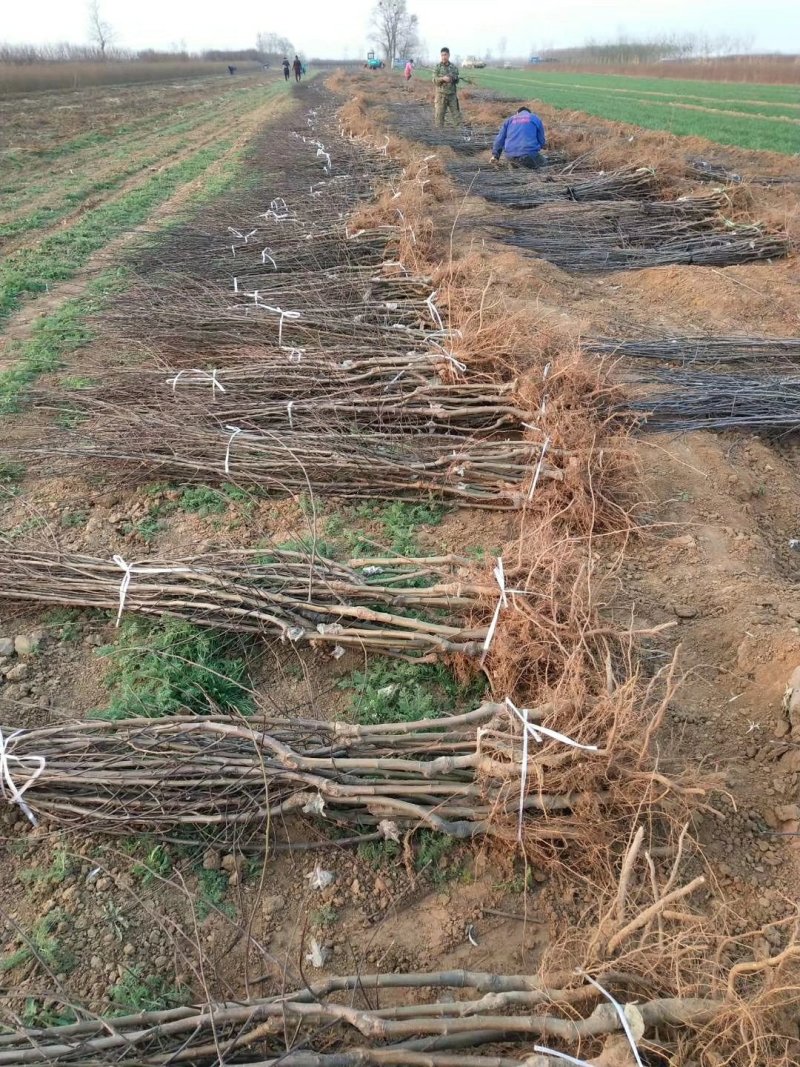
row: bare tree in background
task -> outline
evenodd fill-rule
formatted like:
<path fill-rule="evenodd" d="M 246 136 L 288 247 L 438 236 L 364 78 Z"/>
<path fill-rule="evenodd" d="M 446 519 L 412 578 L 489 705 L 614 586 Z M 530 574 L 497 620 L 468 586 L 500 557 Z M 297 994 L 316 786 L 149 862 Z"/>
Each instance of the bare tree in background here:
<path fill-rule="evenodd" d="M 262 60 L 273 59 L 279 60 L 284 56 L 288 56 L 296 51 L 292 42 L 287 38 L 279 35 L 273 32 L 266 33 L 262 32 L 257 35 L 256 42 L 257 48 L 261 56 Z"/>
<path fill-rule="evenodd" d="M 406 0 L 379 0 L 372 12 L 370 24 L 370 36 L 380 48 L 387 66 L 391 66 L 396 58 L 408 58 L 416 52 L 419 41 L 417 16 L 408 12 Z"/>
<path fill-rule="evenodd" d="M 88 6 L 89 28 L 89 36 L 92 43 L 99 51 L 102 58 L 106 59 L 106 51 L 113 43 L 115 36 L 113 28 L 103 17 L 97 0 L 90 0 Z"/>

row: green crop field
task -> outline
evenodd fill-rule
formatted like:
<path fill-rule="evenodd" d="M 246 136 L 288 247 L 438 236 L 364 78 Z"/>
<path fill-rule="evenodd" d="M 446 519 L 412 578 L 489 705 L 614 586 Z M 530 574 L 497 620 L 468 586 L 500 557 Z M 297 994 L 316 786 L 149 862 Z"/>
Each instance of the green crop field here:
<path fill-rule="evenodd" d="M 488 87 L 559 107 L 680 135 L 696 135 L 722 144 L 793 154 L 800 152 L 800 86 L 710 82 L 529 70 L 483 70 L 470 73 L 469 79 Z"/>

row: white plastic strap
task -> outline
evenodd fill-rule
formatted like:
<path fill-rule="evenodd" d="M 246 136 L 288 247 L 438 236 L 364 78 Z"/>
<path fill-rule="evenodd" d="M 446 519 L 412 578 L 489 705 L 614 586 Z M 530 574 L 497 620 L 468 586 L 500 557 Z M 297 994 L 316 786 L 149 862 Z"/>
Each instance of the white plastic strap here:
<path fill-rule="evenodd" d="M 233 227 L 228 227 L 228 232 L 232 233 L 236 237 L 240 239 L 244 239 L 244 235 L 237 229 Z"/>
<path fill-rule="evenodd" d="M 578 972 L 594 987 L 600 991 L 603 995 L 613 1006 L 619 1018 L 622 1028 L 629 1043 L 632 1052 L 638 1067 L 644 1067 L 638 1051 L 637 1042 L 635 1037 L 631 1029 L 630 1022 L 623 1006 L 593 978 L 584 972 Z"/>
<path fill-rule="evenodd" d="M 274 270 L 277 271 L 277 265 L 275 260 L 271 254 L 272 250 L 270 248 L 266 248 L 261 251 L 262 264 L 266 264 L 267 260 L 272 264 Z"/>
<path fill-rule="evenodd" d="M 508 605 L 506 593 L 504 569 L 502 557 L 498 557 L 493 573 L 499 589 L 499 596 L 495 611 L 484 642 L 481 660 L 482 663 L 490 648 L 498 622 L 501 610 Z"/>
<path fill-rule="evenodd" d="M 465 364 L 458 360 L 452 353 L 447 350 L 437 341 L 429 335 L 426 338 L 426 342 L 434 346 L 451 364 L 454 367 L 461 372 L 466 372 L 467 368 Z"/>
<path fill-rule="evenodd" d="M 533 1048 L 534 1052 L 545 1055 L 566 1063 L 579 1067 L 593 1067 L 588 1061 L 576 1058 L 568 1054 L 550 1049 L 544 1046 L 534 1045 Z"/>
<path fill-rule="evenodd" d="M 235 294 L 238 294 L 238 278 L 234 276 L 233 281 L 233 290 Z"/>
<path fill-rule="evenodd" d="M 5 739 L 0 727 L 0 792 L 12 804 L 16 804 L 34 827 L 38 825 L 36 817 L 23 798 L 24 793 L 33 785 L 45 769 L 46 761 L 44 756 L 31 755 L 18 757 L 10 753 L 10 749 L 15 739 L 24 732 L 20 729 L 16 730 Z M 12 762 L 28 774 L 26 781 L 21 787 L 16 784 L 10 772 L 10 766 Z"/>
<path fill-rule="evenodd" d="M 434 302 L 438 294 L 436 291 L 430 294 L 426 300 L 427 305 L 433 321 L 437 326 L 439 330 L 444 330 L 445 328 L 440 314 Z"/>
<path fill-rule="evenodd" d="M 228 475 L 230 468 L 230 455 L 232 443 L 237 436 L 243 432 L 242 428 L 227 425 L 225 428 L 231 432 L 227 443 L 224 466 L 224 472 Z"/>
<path fill-rule="evenodd" d="M 527 720 L 527 708 L 525 716 L 507 696 L 505 703 L 508 708 L 519 720 L 523 725 L 525 732 L 529 734 L 537 744 L 543 743 L 543 738 L 548 738 L 580 750 L 595 752 L 599 751 L 598 746 L 582 744 L 557 731 L 550 729 L 539 724 L 533 725 Z"/>
<path fill-rule="evenodd" d="M 112 560 L 124 573 L 120 584 L 119 597 L 119 607 L 115 625 L 119 627 L 131 578 L 134 572 L 147 575 L 187 573 L 192 569 L 186 566 L 170 567 L 154 567 L 146 565 L 138 565 L 126 562 L 120 555 L 113 555 Z"/>
<path fill-rule="evenodd" d="M 528 719 L 529 712 L 527 708 L 522 709 L 523 723 L 523 732 L 522 763 L 520 781 L 520 797 L 518 819 L 518 841 L 522 844 L 522 835 L 524 804 L 527 786 L 528 772 L 528 750 L 529 746 Z"/>
<path fill-rule="evenodd" d="M 246 244 L 248 243 L 250 238 L 254 236 L 258 233 L 257 229 L 254 229 L 247 234 L 243 236 Z"/>
<path fill-rule="evenodd" d="M 166 380 L 166 384 L 171 385 L 173 393 L 175 393 L 177 385 L 183 375 L 195 375 L 199 381 L 210 381 L 212 385 L 212 396 L 215 396 L 217 390 L 225 394 L 226 389 L 217 379 L 217 369 L 213 369 L 210 373 L 202 369 L 194 368 L 181 370 L 173 377 Z"/>
<path fill-rule="evenodd" d="M 115 623 L 115 627 L 119 627 L 125 603 L 127 592 L 130 584 L 132 571 L 134 565 L 126 562 L 120 555 L 113 555 L 113 561 L 124 573 L 120 584 L 119 595 L 119 607 Z"/>
<path fill-rule="evenodd" d="M 537 487 L 546 453 L 550 443 L 550 438 L 548 435 L 544 441 L 538 463 L 534 475 L 528 495 L 528 500 L 531 500 Z"/>
<path fill-rule="evenodd" d="M 295 402 L 294 400 L 287 401 L 287 415 L 290 429 L 294 429 L 293 424 L 292 409 Z"/>
<path fill-rule="evenodd" d="M 264 309 L 280 316 L 279 325 L 278 344 L 282 347 L 282 334 L 284 319 L 295 320 L 301 318 L 301 313 L 297 311 L 287 311 L 280 308 L 267 305 L 261 305 Z"/>

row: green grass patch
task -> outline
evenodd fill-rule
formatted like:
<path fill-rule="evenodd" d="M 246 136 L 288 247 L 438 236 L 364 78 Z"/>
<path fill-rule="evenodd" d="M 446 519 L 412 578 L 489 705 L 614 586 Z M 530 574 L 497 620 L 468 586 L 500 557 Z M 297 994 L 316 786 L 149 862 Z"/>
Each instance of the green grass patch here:
<path fill-rule="evenodd" d="M 389 504 L 370 502 L 336 512 L 325 519 L 325 534 L 335 550 L 331 558 L 341 559 L 346 556 L 375 554 L 385 548 L 400 556 L 417 556 L 420 550 L 418 538 L 421 529 L 438 525 L 450 509 L 447 505 L 431 501 L 417 503 L 395 501 Z M 363 527 L 364 521 L 379 524 L 380 529 L 368 537 Z"/>
<path fill-rule="evenodd" d="M 123 532 L 127 535 L 135 533 L 147 544 L 152 543 L 155 539 L 167 526 L 166 519 L 180 511 L 206 518 L 223 514 L 232 504 L 249 512 L 255 504 L 255 497 L 233 485 L 223 485 L 220 489 L 204 486 L 192 486 L 179 491 L 175 497 L 153 503 L 146 516 L 134 523 L 128 522 L 123 525 Z M 148 489 L 148 496 L 171 491 L 172 487 L 161 484 L 155 484 Z"/>
<path fill-rule="evenodd" d="M 354 671 L 338 683 L 339 687 L 351 691 L 351 711 L 355 722 L 366 725 L 434 718 L 454 713 L 460 708 L 471 709 L 480 698 L 485 688 L 485 680 L 479 675 L 468 686 L 460 686 L 449 669 L 442 664 L 419 664 L 393 660 L 376 660 L 363 671 Z"/>
<path fill-rule="evenodd" d="M 84 509 L 79 509 L 73 512 L 66 512 L 61 515 L 61 526 L 66 529 L 81 527 L 86 524 L 88 517 L 88 511 Z"/>
<path fill-rule="evenodd" d="M 203 922 L 213 911 L 220 911 L 229 917 L 233 916 L 233 906 L 224 900 L 230 883 L 226 872 L 211 870 L 206 870 L 201 868 L 198 872 L 198 892 L 196 904 L 196 910 L 198 919 Z"/>
<path fill-rule="evenodd" d="M 798 91 L 786 86 L 749 85 L 664 79 L 635 78 L 626 76 L 518 71 L 479 71 L 473 76 L 478 83 L 501 90 L 511 91 L 565 109 L 576 110 L 653 130 L 663 130 L 682 136 L 700 136 L 719 143 L 760 150 L 768 150 L 790 154 L 800 151 L 800 124 L 785 120 L 800 118 Z M 725 111 L 736 111 L 737 115 L 727 115 Z"/>
<path fill-rule="evenodd" d="M 25 474 L 25 468 L 23 464 L 16 462 L 0 460 L 0 492 L 5 492 L 14 495 L 19 491 L 20 484 Z"/>
<path fill-rule="evenodd" d="M 400 845 L 395 841 L 388 839 L 383 841 L 365 842 L 360 843 L 357 851 L 360 859 L 376 870 L 393 863 L 400 855 Z"/>
<path fill-rule="evenodd" d="M 45 1008 L 43 1000 L 32 997 L 27 997 L 21 1015 L 23 1026 L 29 1029 L 44 1028 L 69 1025 L 77 1021 L 77 1016 L 73 1010 L 63 1006 L 58 1009 L 52 1006 Z M 12 1032 L 5 1029 L 0 1027 L 3 1032 Z"/>
<path fill-rule="evenodd" d="M 112 270 L 104 273 L 87 286 L 86 292 L 82 297 L 66 301 L 55 310 L 35 321 L 29 339 L 10 348 L 11 366 L 0 374 L 0 415 L 19 411 L 24 391 L 39 375 L 53 371 L 62 366 L 65 358 L 86 345 L 94 339 L 94 331 L 87 321 L 87 317 L 97 312 L 109 295 L 118 291 L 125 283 L 126 273 L 122 270 Z"/>
<path fill-rule="evenodd" d="M 247 684 L 246 644 L 241 637 L 171 619 L 156 621 L 136 618 L 122 621 L 117 644 L 100 649 L 99 653 L 113 659 L 108 681 L 114 692 L 108 709 L 96 713 L 98 717 L 116 719 L 138 716 L 158 717 L 187 711 L 199 714 L 221 712 L 251 714 L 253 707 Z"/>
<path fill-rule="evenodd" d="M 58 629 L 60 639 L 69 642 L 77 640 L 81 634 L 80 622 L 82 615 L 81 609 L 63 608 L 56 608 L 49 612 L 47 618 L 47 625 Z"/>
<path fill-rule="evenodd" d="M 434 885 L 441 885 L 448 881 L 461 876 L 462 868 L 457 865 L 446 866 L 443 861 L 456 848 L 456 841 L 447 835 L 430 830 L 424 829 L 416 836 L 415 868 L 420 873 L 426 873 Z"/>
<path fill-rule="evenodd" d="M 63 883 L 69 876 L 77 871 L 78 865 L 76 858 L 69 854 L 66 846 L 59 845 L 54 850 L 50 864 L 47 868 L 35 867 L 20 872 L 20 879 L 25 883 L 43 885 L 49 887 L 54 887 Z"/>
<path fill-rule="evenodd" d="M 48 236 L 35 247 L 20 250 L 0 262 L 0 323 L 19 307 L 21 297 L 46 291 L 51 283 L 70 279 L 85 265 L 90 256 L 122 233 L 144 222 L 154 209 L 185 184 L 197 177 L 230 148 L 231 141 L 221 139 L 211 147 L 201 149 L 185 161 L 155 174 L 128 194 L 87 213 L 74 225 Z"/>
<path fill-rule="evenodd" d="M 331 905 L 323 905 L 311 913 L 311 924 L 318 928 L 329 928 L 335 925 L 339 917 L 337 910 Z"/>
<path fill-rule="evenodd" d="M 18 949 L 0 959 L 0 975 L 14 970 L 18 967 L 35 959 L 41 960 L 53 973 L 68 973 L 75 968 L 76 962 L 72 954 L 67 951 L 54 934 L 54 929 L 68 916 L 60 909 L 54 909 L 35 923 L 29 934 L 29 943 L 25 943 Z"/>
<path fill-rule="evenodd" d="M 142 861 L 133 865 L 132 874 L 139 879 L 142 885 L 150 885 L 170 876 L 173 866 L 172 858 L 166 846 L 161 844 L 156 844 L 151 847 Z"/>
<path fill-rule="evenodd" d="M 180 506 L 183 511 L 204 517 L 221 514 L 226 511 L 230 501 L 226 494 L 220 490 L 204 486 L 186 488 L 180 495 Z"/>
<path fill-rule="evenodd" d="M 188 990 L 172 985 L 158 975 L 144 974 L 142 966 L 134 966 L 128 970 L 121 980 L 114 987 L 111 998 L 115 1008 L 115 1014 L 156 1011 L 188 1004 L 190 1000 L 190 995 Z"/>

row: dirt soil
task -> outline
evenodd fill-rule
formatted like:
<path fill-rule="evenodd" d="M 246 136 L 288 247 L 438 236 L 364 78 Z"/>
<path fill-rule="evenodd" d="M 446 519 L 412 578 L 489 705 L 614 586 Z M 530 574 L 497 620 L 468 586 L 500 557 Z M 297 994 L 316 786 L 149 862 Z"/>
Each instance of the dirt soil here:
<path fill-rule="evenodd" d="M 261 868 L 253 851 L 223 851 L 209 838 L 198 857 L 173 846 L 169 867 L 144 874 L 149 845 L 70 838 L 31 828 L 13 807 L 3 806 L 0 910 L 5 923 L 1 954 L 14 952 L 43 916 L 53 915 L 53 934 L 78 964 L 53 973 L 29 960 L 13 971 L 20 989 L 48 1009 L 73 998 L 98 1009 L 108 1005 L 121 984 L 145 973 L 166 984 L 241 996 L 303 982 L 298 968 L 311 935 L 331 950 L 328 971 L 465 968 L 513 973 L 531 967 L 543 945 L 581 913 L 578 891 L 479 848 L 454 847 L 421 868 L 399 851 L 392 864 L 327 843 L 320 852 L 280 854 Z M 800 536 L 800 461 L 794 452 L 754 437 L 697 433 L 679 437 L 656 435 L 636 438 L 639 535 L 631 540 L 612 609 L 615 617 L 642 629 L 674 624 L 646 643 L 645 655 L 660 664 L 677 650 L 684 681 L 672 702 L 660 743 L 667 761 L 695 769 L 699 778 L 718 772 L 725 784 L 713 800 L 720 814 L 700 817 L 695 827 L 724 897 L 755 926 L 793 913 L 800 886 L 800 764 L 800 724 L 782 709 L 787 680 L 800 663 L 800 557 L 791 542 Z M 501 285 L 579 343 L 586 334 L 620 339 L 690 333 L 799 336 L 800 278 L 796 260 L 727 268 L 677 267 L 595 276 L 570 274 L 495 246 L 477 253 L 497 258 Z M 64 546 L 98 551 L 114 537 L 119 551 L 173 553 L 220 544 L 247 544 L 304 529 L 305 517 L 292 505 L 263 504 L 223 519 L 177 516 L 145 544 L 135 529 L 153 502 L 142 490 L 56 475 L 24 479 L 20 492 L 0 503 L 0 524 L 7 536 L 33 517 Z M 24 726 L 85 714 L 107 701 L 106 664 L 96 649 L 114 639 L 113 620 L 88 614 L 70 617 L 0 605 L 0 637 L 33 636 L 40 650 L 6 657 L 0 702 L 4 724 Z M 310 715 L 346 712 L 346 697 L 335 686 L 341 670 L 311 652 L 296 655 L 267 649 L 255 670 L 255 691 Z M 799 173 L 800 162 L 645 133 L 627 150 L 630 163 L 669 156 L 668 184 L 692 187 L 674 176 L 676 163 L 698 155 L 734 164 L 745 174 Z M 452 515 L 422 539 L 433 547 L 491 549 L 507 537 L 505 516 Z M 560 113 L 548 108 L 545 116 L 553 141 L 566 150 L 625 155 L 612 124 L 580 116 L 580 133 L 559 134 Z M 800 198 L 793 186 L 766 189 L 752 184 L 748 212 L 797 225 Z M 225 896 L 208 903 L 203 871 L 224 874 Z M 333 884 L 320 892 L 309 885 L 317 861 L 334 874 Z M 108 108 L 105 123 L 151 90 L 139 88 Z M 47 431 L 38 418 L 11 426 L 13 438 Z M 73 134 L 83 127 L 82 102 L 64 101 Z M 79 373 L 98 352 L 77 353 L 66 372 Z M 19 141 L 39 109 L 38 101 L 17 122 Z M 482 119 L 502 116 L 503 105 L 480 103 Z"/>

